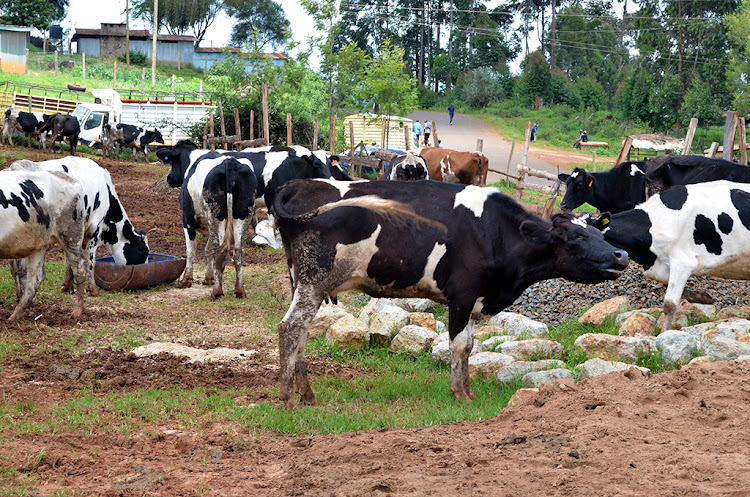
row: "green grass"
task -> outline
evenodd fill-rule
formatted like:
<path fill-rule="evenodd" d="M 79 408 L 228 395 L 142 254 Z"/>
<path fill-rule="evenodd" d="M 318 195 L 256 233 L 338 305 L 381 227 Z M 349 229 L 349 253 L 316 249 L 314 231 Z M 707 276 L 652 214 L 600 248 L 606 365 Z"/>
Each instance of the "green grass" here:
<path fill-rule="evenodd" d="M 521 198 L 522 202 L 540 206 L 544 206 L 549 196 L 534 190 L 523 189 Z M 513 182 L 508 183 L 511 186 L 506 186 L 506 182 L 502 180 L 497 182 L 487 184 L 487 186 L 497 188 L 502 192 L 516 199 L 517 190 L 513 186 Z M 587 204 L 585 204 L 574 210 L 574 212 L 585 212 L 594 213 L 598 210 Z M 558 195 L 553 208 L 559 210 L 562 199 L 562 195 Z"/>

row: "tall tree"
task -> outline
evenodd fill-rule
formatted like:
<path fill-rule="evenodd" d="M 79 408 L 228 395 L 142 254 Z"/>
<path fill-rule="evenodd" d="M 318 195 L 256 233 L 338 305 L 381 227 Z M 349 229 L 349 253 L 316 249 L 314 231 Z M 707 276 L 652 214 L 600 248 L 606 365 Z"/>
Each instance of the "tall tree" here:
<path fill-rule="evenodd" d="M 165 28 L 170 34 L 183 35 L 190 30 L 196 39 L 195 45 L 198 46 L 205 36 L 207 30 L 224 7 L 222 0 L 159 0 L 158 17 L 158 28 Z M 131 11 L 132 16 L 143 20 L 153 26 L 154 0 L 133 0 Z"/>
<path fill-rule="evenodd" d="M 236 20 L 232 28 L 231 43 L 238 45 L 257 39 L 264 46 L 269 45 L 274 48 L 282 46 L 290 39 L 290 25 L 283 8 L 279 3 L 273 0 L 224 0 L 227 13 Z"/>

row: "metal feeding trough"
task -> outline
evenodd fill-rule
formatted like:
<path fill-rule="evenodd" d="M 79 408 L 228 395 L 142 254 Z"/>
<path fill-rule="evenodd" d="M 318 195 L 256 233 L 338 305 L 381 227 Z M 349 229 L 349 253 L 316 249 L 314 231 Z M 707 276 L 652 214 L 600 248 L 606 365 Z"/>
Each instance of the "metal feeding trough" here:
<path fill-rule="evenodd" d="M 96 283 L 100 288 L 107 290 L 128 290 L 146 288 L 174 281 L 182 274 L 186 265 L 186 259 L 164 254 L 150 253 L 146 263 L 135 265 L 116 265 L 112 257 L 108 257 L 96 259 L 94 275 Z"/>

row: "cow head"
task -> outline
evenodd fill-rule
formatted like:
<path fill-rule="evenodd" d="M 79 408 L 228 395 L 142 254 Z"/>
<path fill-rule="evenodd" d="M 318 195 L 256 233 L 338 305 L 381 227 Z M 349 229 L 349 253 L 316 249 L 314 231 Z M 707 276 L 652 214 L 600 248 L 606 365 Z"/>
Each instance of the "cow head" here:
<path fill-rule="evenodd" d="M 164 140 L 162 135 L 158 129 L 154 129 L 152 136 L 152 142 L 160 143 L 164 143 Z"/>
<path fill-rule="evenodd" d="M 167 147 L 161 148 L 157 150 L 156 155 L 162 162 L 171 166 L 171 169 L 167 177 L 167 181 L 170 186 L 174 188 L 181 186 L 184 180 L 187 169 L 190 165 L 190 153 L 199 148 L 191 140 L 180 140 L 171 148 Z"/>
<path fill-rule="evenodd" d="M 618 278 L 629 262 L 628 252 L 616 248 L 605 241 L 601 232 L 586 222 L 576 218 L 570 213 L 554 215 L 550 224 L 537 219 L 524 221 L 521 225 L 521 234 L 525 240 L 534 246 L 547 247 L 552 250 L 552 263 L 556 273 L 568 280 L 581 283 L 595 283 Z"/>
<path fill-rule="evenodd" d="M 132 265 L 142 264 L 147 262 L 150 251 L 148 244 L 147 232 L 144 230 L 136 230 L 131 235 L 125 234 L 128 241 L 123 247 L 123 253 L 125 260 L 125 264 Z M 127 223 L 127 227 L 131 227 L 130 223 Z"/>
<path fill-rule="evenodd" d="M 330 169 L 326 162 L 321 161 L 319 158 L 312 154 L 300 156 L 306 166 L 308 174 L 306 177 L 311 178 L 323 178 L 325 179 L 333 177 Z"/>
<path fill-rule="evenodd" d="M 561 209 L 569 211 L 575 209 L 583 204 L 591 201 L 594 197 L 594 190 L 593 186 L 595 181 L 594 177 L 581 168 L 575 168 L 571 174 L 560 173 L 557 178 L 566 183 L 566 192 L 561 204 Z"/>

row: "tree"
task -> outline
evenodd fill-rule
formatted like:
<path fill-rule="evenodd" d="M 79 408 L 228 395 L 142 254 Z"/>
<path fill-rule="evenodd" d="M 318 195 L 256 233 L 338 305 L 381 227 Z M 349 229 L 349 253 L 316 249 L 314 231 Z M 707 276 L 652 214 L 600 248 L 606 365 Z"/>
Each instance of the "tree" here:
<path fill-rule="evenodd" d="M 736 13 L 726 16 L 725 21 L 728 28 L 728 34 L 732 43 L 732 48 L 730 54 L 730 83 L 734 95 L 732 105 L 742 115 L 750 114 L 750 57 L 750 32 L 746 29 L 750 22 L 750 0 L 744 0 Z"/>
<path fill-rule="evenodd" d="M 254 38 L 264 46 L 269 45 L 275 48 L 284 45 L 290 37 L 290 25 L 284 10 L 280 4 L 273 0 L 225 0 L 225 7 L 228 14 L 236 20 L 232 29 L 231 44 L 241 45 L 250 41 Z"/>
<path fill-rule="evenodd" d="M 5 24 L 34 27 L 43 32 L 47 31 L 50 24 L 57 19 L 57 13 L 54 5 L 46 0 L 0 0 L 0 22 Z"/>
<path fill-rule="evenodd" d="M 190 29 L 196 38 L 196 47 L 204 39 L 207 30 L 214 21 L 223 8 L 222 0 L 159 0 L 158 18 L 158 28 L 164 27 L 170 34 L 183 35 Z M 133 0 L 131 11 L 133 17 L 146 21 L 149 25 L 153 25 L 154 0 Z"/>

